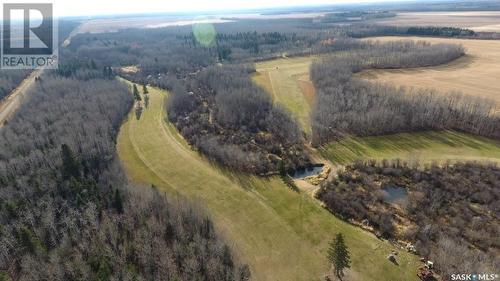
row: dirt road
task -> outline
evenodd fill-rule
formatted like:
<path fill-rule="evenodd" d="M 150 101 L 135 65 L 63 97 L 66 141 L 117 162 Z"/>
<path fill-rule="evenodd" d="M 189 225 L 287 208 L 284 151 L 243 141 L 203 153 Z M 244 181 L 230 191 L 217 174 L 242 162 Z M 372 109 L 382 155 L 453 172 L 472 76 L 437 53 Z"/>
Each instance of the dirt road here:
<path fill-rule="evenodd" d="M 40 76 L 44 70 L 42 69 L 35 70 L 20 83 L 18 87 L 14 89 L 10 95 L 0 102 L 0 128 L 4 126 L 5 123 L 19 107 L 28 90 L 35 82 L 35 78 Z"/>

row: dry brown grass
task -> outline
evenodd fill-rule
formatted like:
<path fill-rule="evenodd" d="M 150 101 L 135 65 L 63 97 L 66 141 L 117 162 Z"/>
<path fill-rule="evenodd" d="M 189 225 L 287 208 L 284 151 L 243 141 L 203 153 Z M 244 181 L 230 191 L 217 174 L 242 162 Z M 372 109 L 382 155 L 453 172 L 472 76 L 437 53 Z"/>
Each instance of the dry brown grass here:
<path fill-rule="evenodd" d="M 403 86 L 419 88 L 434 88 L 442 92 L 459 91 L 465 94 L 491 99 L 500 104 L 500 41 L 486 40 L 451 39 L 437 38 L 404 37 L 376 37 L 369 40 L 389 41 L 394 40 L 424 40 L 433 43 L 450 43 L 463 45 L 466 49 L 467 55 L 451 63 L 439 66 L 409 69 L 385 70 L 371 70 L 362 72 L 359 76 L 369 79 Z"/>
<path fill-rule="evenodd" d="M 422 12 L 400 13 L 395 18 L 389 18 L 373 21 L 378 24 L 385 25 L 408 26 L 447 26 L 464 28 L 468 28 L 475 31 L 498 32 L 500 31 L 500 11 L 471 11 L 469 12 Z"/>
<path fill-rule="evenodd" d="M 316 93 L 315 88 L 310 78 L 309 74 L 304 74 L 306 75 L 301 75 L 297 77 L 297 80 L 300 88 L 309 105 L 309 106 L 313 107 L 316 97 Z"/>

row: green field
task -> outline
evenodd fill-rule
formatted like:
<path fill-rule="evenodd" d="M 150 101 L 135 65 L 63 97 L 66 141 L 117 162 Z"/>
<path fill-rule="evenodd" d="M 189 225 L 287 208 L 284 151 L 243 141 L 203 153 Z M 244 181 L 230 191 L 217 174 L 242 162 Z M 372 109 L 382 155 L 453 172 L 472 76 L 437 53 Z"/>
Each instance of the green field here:
<path fill-rule="evenodd" d="M 165 121 L 164 101 L 168 93 L 150 87 L 151 103 L 138 122 L 132 112 L 121 128 L 117 144 L 120 157 L 131 180 L 148 185 L 153 184 L 173 197 L 179 195 L 196 202 L 208 210 L 218 230 L 228 241 L 241 261 L 249 264 L 252 270 L 253 280 L 285 281 L 298 280 L 324 280 L 323 276 L 329 269 L 326 259 L 327 244 L 337 231 L 344 233 L 352 255 L 352 270 L 348 272 L 348 280 L 398 281 L 403 280 L 407 281 L 416 280 L 417 257 L 400 250 L 398 258 L 399 266 L 394 265 L 385 258 L 393 248 L 388 242 L 378 239 L 373 235 L 338 219 L 321 207 L 319 203 L 305 193 L 300 194 L 292 191 L 283 184 L 279 178 L 266 179 L 234 173 L 221 169 L 207 161 L 197 153 L 192 151 L 173 126 Z"/>
<path fill-rule="evenodd" d="M 474 161 L 496 162 L 500 164 L 500 142 L 489 139 L 452 131 L 445 131 L 441 132 L 406 133 L 383 136 L 356 138 L 346 138 L 338 142 L 331 143 L 319 149 L 321 155 L 335 163 L 342 164 L 347 164 L 359 159 L 375 159 L 377 160 L 386 159 L 390 160 L 399 158 L 404 160 L 417 161 L 423 164 L 434 162 L 441 163 L 448 161 L 452 162 L 469 160 Z"/>
<path fill-rule="evenodd" d="M 310 135 L 311 131 L 310 118 L 311 108 L 314 101 L 314 94 L 313 87 L 309 80 L 309 70 L 312 63 L 315 59 L 319 59 L 319 57 L 297 57 L 293 58 L 285 58 L 261 62 L 256 64 L 257 74 L 253 76 L 254 81 L 272 95 L 275 102 L 282 105 L 293 114 L 300 124 L 303 131 Z"/>

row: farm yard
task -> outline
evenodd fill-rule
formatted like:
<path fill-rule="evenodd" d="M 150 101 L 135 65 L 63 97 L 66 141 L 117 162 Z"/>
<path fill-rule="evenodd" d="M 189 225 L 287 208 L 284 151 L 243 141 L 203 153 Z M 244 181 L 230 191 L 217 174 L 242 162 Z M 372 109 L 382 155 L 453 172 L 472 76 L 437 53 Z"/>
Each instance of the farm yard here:
<path fill-rule="evenodd" d="M 327 243 L 331 240 L 334 233 L 341 232 L 345 234 L 351 252 L 354 271 L 348 271 L 349 280 L 396 280 L 400 278 L 407 280 L 417 280 L 414 270 L 418 263 L 417 257 L 402 251 L 398 257 L 400 265 L 396 266 L 385 259 L 386 255 L 395 249 L 388 242 L 380 240 L 373 235 L 333 216 L 308 194 L 295 192 L 290 189 L 277 177 L 263 178 L 235 173 L 218 167 L 190 149 L 186 143 L 171 124 L 165 122 L 164 100 L 169 94 L 156 88 L 150 88 L 151 102 L 138 121 L 132 113 L 121 129 L 118 141 L 118 149 L 120 157 L 130 178 L 135 182 L 148 185 L 153 184 L 163 192 L 197 200 L 201 206 L 207 209 L 213 218 L 216 226 L 233 244 L 237 257 L 250 265 L 255 280 L 309 280 L 322 277 L 329 267 L 326 258 Z"/>

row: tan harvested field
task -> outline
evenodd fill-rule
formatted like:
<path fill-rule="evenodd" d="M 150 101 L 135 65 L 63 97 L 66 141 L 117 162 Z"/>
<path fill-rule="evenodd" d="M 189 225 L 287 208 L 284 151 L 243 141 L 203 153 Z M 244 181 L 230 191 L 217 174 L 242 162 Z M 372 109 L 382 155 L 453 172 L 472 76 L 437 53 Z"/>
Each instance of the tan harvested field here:
<path fill-rule="evenodd" d="M 419 88 L 433 88 L 442 92 L 459 91 L 465 94 L 491 99 L 500 104 L 500 41 L 492 40 L 443 39 L 439 38 L 404 37 L 376 37 L 369 40 L 391 41 L 394 40 L 422 40 L 434 43 L 450 43 L 463 45 L 466 49 L 467 55 L 459 59 L 448 64 L 434 67 L 429 67 L 408 69 L 386 70 L 371 70 L 362 72 L 359 76 L 369 79 L 403 86 Z"/>
<path fill-rule="evenodd" d="M 441 26 L 467 28 L 475 31 L 494 32 L 500 32 L 500 11 L 470 11 L 468 12 L 419 12 L 399 13 L 395 18 L 387 18 L 373 21 L 376 23 L 382 25 L 409 26 Z"/>

